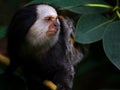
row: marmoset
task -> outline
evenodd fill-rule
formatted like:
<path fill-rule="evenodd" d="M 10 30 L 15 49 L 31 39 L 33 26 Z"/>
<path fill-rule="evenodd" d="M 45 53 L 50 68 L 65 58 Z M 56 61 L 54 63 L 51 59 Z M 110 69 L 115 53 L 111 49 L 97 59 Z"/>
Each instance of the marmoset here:
<path fill-rule="evenodd" d="M 68 17 L 59 16 L 58 10 L 52 6 L 47 4 L 37 4 L 35 5 L 29 5 L 24 7 L 17 11 L 12 20 L 8 28 L 7 37 L 8 38 L 7 43 L 8 43 L 7 47 L 8 53 L 10 60 L 10 64 L 6 71 L 7 75 L 8 74 L 16 70 L 16 68 L 20 66 L 26 79 L 28 87 L 28 90 L 44 90 L 41 84 L 45 80 L 49 80 L 53 82 L 53 83 L 57 85 L 57 90 L 72 90 L 74 76 L 75 72 L 74 70 L 74 66 L 83 59 L 84 55 L 80 48 L 76 48 L 75 45 L 76 44 L 73 39 L 74 37 L 75 32 L 75 28 L 73 24 L 73 21 Z"/>

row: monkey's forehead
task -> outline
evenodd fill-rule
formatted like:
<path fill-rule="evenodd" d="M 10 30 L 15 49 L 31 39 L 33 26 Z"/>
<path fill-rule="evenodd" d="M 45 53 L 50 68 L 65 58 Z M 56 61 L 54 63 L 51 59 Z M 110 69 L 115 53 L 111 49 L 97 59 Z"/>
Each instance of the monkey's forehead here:
<path fill-rule="evenodd" d="M 37 12 L 39 17 L 43 17 L 52 16 L 57 17 L 57 11 L 55 10 L 56 9 L 51 6 L 47 5 L 38 5 L 37 8 Z"/>

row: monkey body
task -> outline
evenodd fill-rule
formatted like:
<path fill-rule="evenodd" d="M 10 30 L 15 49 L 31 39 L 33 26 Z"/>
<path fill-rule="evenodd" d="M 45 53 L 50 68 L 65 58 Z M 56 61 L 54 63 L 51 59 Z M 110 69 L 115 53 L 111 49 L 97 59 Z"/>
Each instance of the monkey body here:
<path fill-rule="evenodd" d="M 38 83 L 42 83 L 44 79 L 45 80 L 50 80 L 57 85 L 59 89 L 57 90 L 62 90 L 62 88 L 66 90 L 71 90 L 73 81 L 74 73 L 74 69 L 72 64 L 68 59 L 66 56 L 66 47 L 64 41 L 62 31 L 60 35 L 59 34 L 59 39 L 54 46 L 53 46 L 49 49 L 47 50 L 49 51 L 44 51 L 40 52 L 39 50 L 35 50 L 34 53 L 29 54 L 28 56 L 26 55 L 22 58 L 20 59 L 23 60 L 24 60 L 24 64 L 23 61 L 22 60 L 23 69 L 23 70 L 24 71 L 26 78 L 30 79 L 28 80 L 33 79 L 32 82 L 31 84 L 33 85 L 33 80 L 36 82 L 36 80 L 40 82 Z M 39 89 L 41 88 L 40 86 Z M 28 78 L 29 76 L 30 78 Z M 29 86 L 31 86 L 30 84 Z M 25 57 L 26 56 L 26 59 Z"/>
<path fill-rule="evenodd" d="M 8 28 L 8 35 L 7 33 L 8 39 L 8 54 L 11 60 L 10 65 L 6 71 L 6 73 L 10 73 L 12 72 L 19 66 L 21 67 L 24 74 L 26 78 L 29 90 L 44 90 L 41 86 L 43 80 L 50 80 L 57 85 L 57 90 L 70 90 L 72 89 L 74 74 L 75 74 L 74 69 L 74 65 L 80 61 L 83 57 L 83 54 L 81 53 L 76 49 L 75 49 L 73 44 L 71 40 L 71 36 L 74 36 L 74 27 L 72 21 L 68 18 L 66 19 L 62 18 L 58 18 L 58 15 L 56 9 L 49 5 L 43 4 L 39 4 L 41 5 L 34 5 L 25 7 L 17 12 L 13 18 Z"/>

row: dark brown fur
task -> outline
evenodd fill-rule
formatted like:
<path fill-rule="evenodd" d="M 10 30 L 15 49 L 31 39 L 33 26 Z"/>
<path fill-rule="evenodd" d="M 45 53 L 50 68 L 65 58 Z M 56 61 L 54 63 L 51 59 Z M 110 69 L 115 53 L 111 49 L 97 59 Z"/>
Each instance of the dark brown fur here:
<path fill-rule="evenodd" d="M 34 6 L 29 6 L 25 7 L 17 12 L 13 18 L 9 27 L 8 28 L 8 52 L 11 61 L 10 65 L 6 71 L 7 74 L 9 74 L 15 70 L 18 66 L 21 66 L 23 72 L 26 78 L 29 90 L 45 90 L 45 89 L 42 84 L 43 81 L 46 80 L 50 80 L 57 85 L 57 90 L 70 90 L 72 89 L 74 74 L 75 74 L 74 69 L 74 65 L 80 61 L 82 58 L 83 60 L 83 54 L 79 47 L 79 49 L 75 49 L 74 48 L 74 46 L 72 42 L 70 40 L 71 37 L 74 37 L 74 26 L 72 22 L 69 18 L 65 18 L 61 19 L 61 30 L 60 32 L 58 42 L 57 40 L 56 44 L 49 48 L 49 50 L 48 50 L 43 53 L 41 53 L 41 49 L 35 48 L 34 47 L 31 49 L 27 47 L 26 39 L 25 38 L 28 31 L 37 18 L 35 17 L 37 16 L 36 11 L 36 5 L 32 5 Z M 43 50 L 46 47 L 42 47 Z M 73 48 L 74 50 L 74 54 L 73 52 Z M 74 62 L 75 59 L 75 64 Z"/>

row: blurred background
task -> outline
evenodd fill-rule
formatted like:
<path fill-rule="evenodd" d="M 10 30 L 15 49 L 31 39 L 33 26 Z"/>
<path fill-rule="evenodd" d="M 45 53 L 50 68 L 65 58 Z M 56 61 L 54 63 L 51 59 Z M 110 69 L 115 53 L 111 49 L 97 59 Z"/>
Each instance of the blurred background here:
<path fill-rule="evenodd" d="M 76 75 L 75 77 L 73 90 L 120 90 L 120 72 L 108 59 L 104 53 L 103 48 L 100 40 L 99 42 L 98 42 L 91 44 L 90 45 L 89 49 L 89 53 L 88 57 L 84 60 L 77 66 L 78 68 L 76 71 Z M 10 21 L 15 12 L 21 7 L 25 4 L 32 0 L 0 0 L 0 53 L 4 55 L 6 55 L 6 44 L 4 34 L 6 33 L 6 29 L 9 24 Z M 26 87 L 24 78 L 20 75 L 15 73 L 11 78 L 10 80 L 6 80 L 2 74 L 6 66 L 2 64 L 0 64 L 0 90 L 27 90 Z"/>
<path fill-rule="evenodd" d="M 0 0 L 0 25 L 4 25 L 2 26 L 6 25 L 4 26 L 8 25 L 9 22 L 11 18 L 15 12 L 17 10 L 25 4 L 30 1 L 32 0 Z"/>

